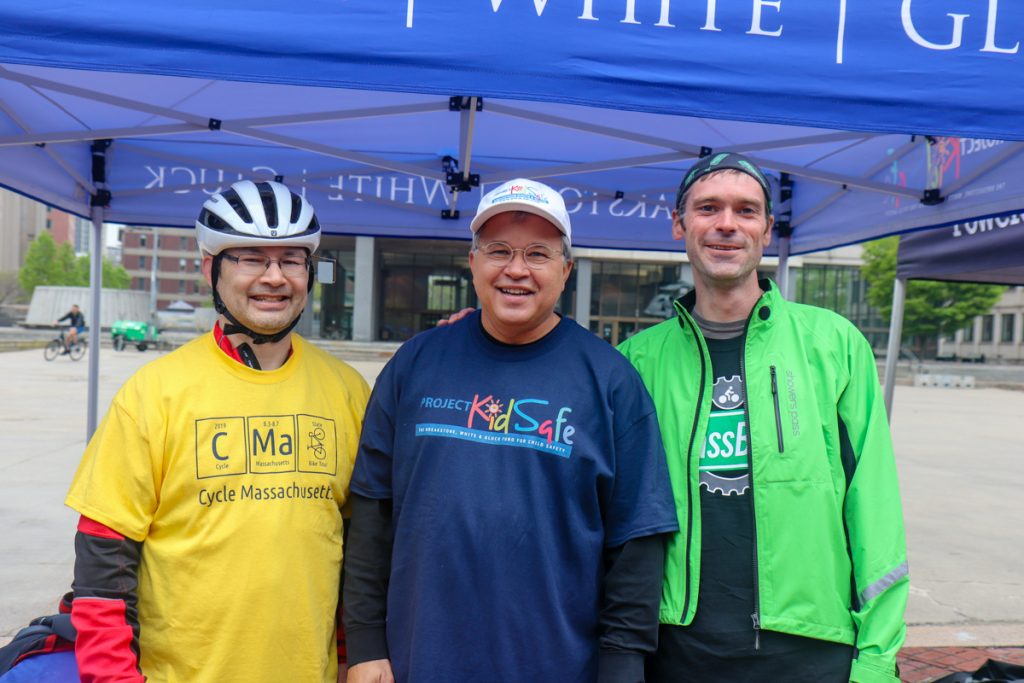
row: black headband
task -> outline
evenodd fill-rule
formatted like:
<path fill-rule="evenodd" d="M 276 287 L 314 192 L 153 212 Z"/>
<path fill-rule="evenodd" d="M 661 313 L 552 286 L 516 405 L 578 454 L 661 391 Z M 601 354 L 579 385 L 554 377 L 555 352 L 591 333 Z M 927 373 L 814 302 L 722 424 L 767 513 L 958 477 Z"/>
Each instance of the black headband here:
<path fill-rule="evenodd" d="M 764 173 L 753 163 L 740 154 L 723 152 L 709 155 L 701 158 L 692 166 L 686 174 L 677 192 L 676 199 L 676 208 L 679 209 L 683 197 L 686 193 L 701 177 L 721 170 L 730 169 L 744 173 L 755 179 L 761 187 L 765 196 L 767 213 L 772 214 L 773 205 L 770 186 Z"/>

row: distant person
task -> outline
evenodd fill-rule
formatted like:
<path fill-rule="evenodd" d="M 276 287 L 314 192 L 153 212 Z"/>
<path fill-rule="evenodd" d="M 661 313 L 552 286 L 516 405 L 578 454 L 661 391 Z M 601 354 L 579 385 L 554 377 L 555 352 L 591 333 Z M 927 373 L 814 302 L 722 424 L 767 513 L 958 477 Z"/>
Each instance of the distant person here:
<path fill-rule="evenodd" d="M 353 513 L 346 555 L 345 616 L 351 683 L 426 681 L 461 683 L 637 683 L 643 680 L 643 657 L 655 651 L 665 532 L 676 530 L 676 516 L 654 409 L 637 373 L 616 350 L 554 310 L 572 266 L 570 221 L 560 194 L 541 183 L 519 178 L 486 193 L 471 226 L 473 241 L 468 259 L 481 309 L 460 323 L 425 331 L 403 344 L 377 380 L 365 420 L 352 487 Z"/>
<path fill-rule="evenodd" d="M 124 384 L 89 444 L 65 502 L 81 514 L 77 536 L 72 620 L 77 630 L 76 655 L 83 681 L 179 681 L 193 683 L 236 681 L 337 682 L 336 630 L 342 558 L 342 515 L 369 389 L 363 379 L 351 368 L 292 333 L 313 286 L 312 256 L 320 243 L 321 229 L 309 202 L 280 183 L 241 181 L 207 199 L 195 226 L 203 267 L 219 317 L 212 332 L 145 366 Z"/>
<path fill-rule="evenodd" d="M 78 335 L 85 331 L 86 324 L 84 315 L 80 310 L 78 304 L 72 304 L 70 310 L 61 317 L 56 320 L 54 324 L 58 325 L 67 319 L 69 325 L 65 339 L 65 347 L 63 354 L 69 354 L 68 347 L 76 343 Z"/>
<path fill-rule="evenodd" d="M 904 612 L 909 584 L 898 480 L 875 360 L 868 342 L 850 322 L 833 312 L 786 301 L 771 280 L 758 280 L 756 269 L 769 242 L 774 221 L 768 180 L 757 166 L 739 154 L 718 153 L 702 158 L 687 172 L 678 191 L 672 225 L 673 237 L 684 241 L 694 276 L 694 290 L 675 302 L 676 317 L 632 336 L 619 347 L 643 377 L 657 407 L 681 526 L 667 548 L 658 651 L 646 668 L 648 682 L 783 681 L 790 683 L 899 683 L 895 658 L 905 638 Z"/>

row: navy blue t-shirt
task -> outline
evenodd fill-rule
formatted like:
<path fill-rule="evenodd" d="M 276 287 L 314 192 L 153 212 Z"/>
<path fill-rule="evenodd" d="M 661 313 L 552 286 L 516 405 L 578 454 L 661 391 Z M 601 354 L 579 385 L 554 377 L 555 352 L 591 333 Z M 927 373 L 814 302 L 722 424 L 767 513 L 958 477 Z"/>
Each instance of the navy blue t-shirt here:
<path fill-rule="evenodd" d="M 364 497 L 393 500 L 394 545 L 388 595 L 387 639 L 393 671 L 401 683 L 425 681 L 570 683 L 595 681 L 603 552 L 634 538 L 675 530 L 676 515 L 653 404 L 635 370 L 615 349 L 566 318 L 541 340 L 520 347 L 501 344 L 484 333 L 478 311 L 461 323 L 422 333 L 403 345 L 378 378 L 367 410 L 351 490 Z"/>

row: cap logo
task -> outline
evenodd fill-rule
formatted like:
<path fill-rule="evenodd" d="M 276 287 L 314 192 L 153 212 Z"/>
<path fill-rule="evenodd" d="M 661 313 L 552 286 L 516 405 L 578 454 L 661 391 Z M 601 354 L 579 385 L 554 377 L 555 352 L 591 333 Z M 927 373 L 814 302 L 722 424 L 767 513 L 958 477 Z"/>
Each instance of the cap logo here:
<path fill-rule="evenodd" d="M 533 187 L 518 185 L 511 185 L 503 195 L 496 196 L 491 199 L 491 204 L 496 204 L 509 201 L 520 200 L 524 200 L 535 203 L 548 204 L 550 203 L 547 198 Z"/>

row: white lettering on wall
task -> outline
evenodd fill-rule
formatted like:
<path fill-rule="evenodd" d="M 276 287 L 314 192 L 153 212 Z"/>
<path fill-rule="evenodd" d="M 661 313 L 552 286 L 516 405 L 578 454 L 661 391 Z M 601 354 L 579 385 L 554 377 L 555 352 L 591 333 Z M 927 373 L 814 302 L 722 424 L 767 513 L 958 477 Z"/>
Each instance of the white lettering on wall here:
<path fill-rule="evenodd" d="M 951 41 L 943 44 L 927 41 L 917 30 L 912 21 L 911 10 L 912 0 L 903 0 L 901 11 L 901 18 L 905 34 L 915 43 L 930 50 L 951 50 L 960 47 L 962 40 L 963 24 L 965 19 L 971 15 L 968 14 L 946 13 L 954 20 Z"/>
<path fill-rule="evenodd" d="M 169 169 L 169 173 L 172 177 L 177 174 L 185 174 L 189 179 L 186 184 L 191 185 L 196 185 L 196 175 L 189 167 L 176 166 Z M 191 189 L 181 189 L 179 190 L 174 190 L 174 194 L 187 194 Z"/>
<path fill-rule="evenodd" d="M 762 8 L 765 6 L 773 8 L 777 11 L 781 12 L 781 0 L 754 0 L 751 29 L 746 33 L 752 35 L 760 35 L 774 37 L 781 36 L 783 28 L 781 23 L 776 31 L 768 31 L 763 28 L 762 23 Z"/>
<path fill-rule="evenodd" d="M 658 22 L 654 25 L 660 27 L 674 27 L 674 25 L 670 23 L 669 18 L 670 0 L 661 0 L 661 10 Z"/>
<path fill-rule="evenodd" d="M 626 10 L 625 17 L 619 23 L 634 24 L 639 24 L 640 22 L 636 20 L 635 13 L 635 0 L 626 0 Z"/>
<path fill-rule="evenodd" d="M 716 0 L 707 0 L 706 19 L 705 25 L 700 30 L 720 32 L 722 30 L 715 25 L 716 11 Z"/>
<path fill-rule="evenodd" d="M 543 15 L 548 0 L 532 0 L 538 17 Z M 503 0 L 491 0 L 492 10 L 496 13 L 498 12 L 502 4 Z"/>
<path fill-rule="evenodd" d="M 566 187 L 559 191 L 565 201 L 566 205 L 567 213 L 573 214 L 579 211 L 583 207 L 582 198 L 582 192 L 576 188 Z M 570 200 L 566 199 L 566 192 L 575 193 L 576 197 L 576 201 L 572 208 L 569 208 L 570 204 Z"/>
<path fill-rule="evenodd" d="M 356 181 L 356 189 L 353 191 L 357 194 L 363 194 L 363 182 L 372 179 L 372 176 L 366 175 L 349 175 L 348 178 Z M 362 201 L 361 197 L 356 197 L 354 201 Z"/>
<path fill-rule="evenodd" d="M 987 19 L 986 38 L 985 46 L 980 51 L 987 52 L 1013 54 L 1017 54 L 1020 45 L 1019 41 L 1015 44 L 1013 48 L 1001 48 L 996 46 L 995 41 L 995 35 L 997 22 L 998 0 L 989 0 L 989 10 Z"/>
<path fill-rule="evenodd" d="M 446 207 L 448 204 L 448 196 L 445 185 L 439 180 L 433 180 L 433 186 L 428 188 L 427 182 L 428 182 L 427 178 L 420 176 L 424 192 L 427 198 L 427 202 L 432 205 L 433 203 L 435 194 L 439 191 Z"/>
<path fill-rule="evenodd" d="M 165 167 L 161 166 L 156 171 L 152 166 L 146 165 L 145 169 L 154 177 L 145 185 L 144 189 L 149 189 L 156 187 L 162 188 L 165 184 Z"/>
<path fill-rule="evenodd" d="M 405 187 L 401 188 L 397 187 L 398 181 L 400 180 L 396 175 L 391 178 L 390 201 L 396 201 L 396 195 L 398 192 L 402 192 L 406 194 L 405 204 L 413 204 L 413 189 L 415 177 L 410 176 L 405 178 Z"/>

